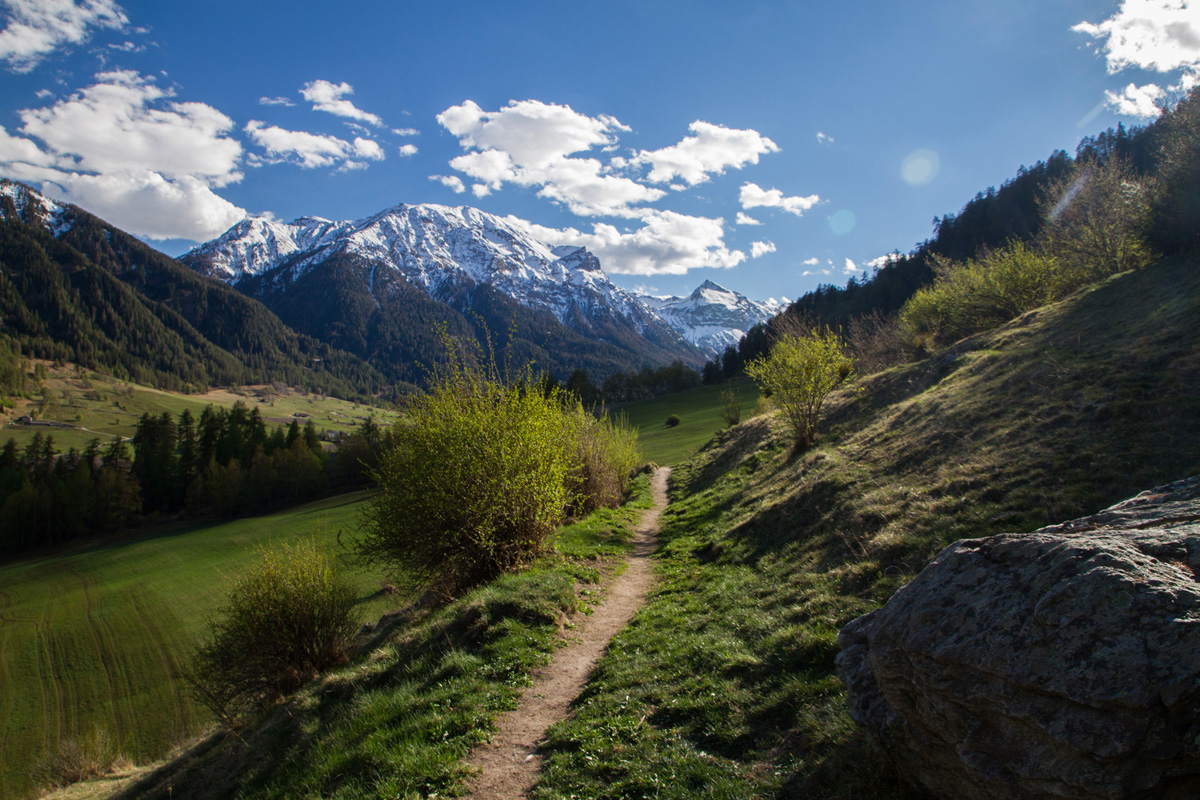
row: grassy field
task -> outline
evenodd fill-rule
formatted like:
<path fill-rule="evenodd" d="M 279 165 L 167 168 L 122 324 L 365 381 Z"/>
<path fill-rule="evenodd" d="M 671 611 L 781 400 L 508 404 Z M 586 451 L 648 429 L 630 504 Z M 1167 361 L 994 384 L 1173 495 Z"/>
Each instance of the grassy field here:
<path fill-rule="evenodd" d="M 212 736 L 187 748 L 169 762 L 138 771 L 125 781 L 122 797 L 211 799 L 336 797 L 344 800 L 459 796 L 468 773 L 461 760 L 472 746 L 488 739 L 498 713 L 513 708 L 535 669 L 546 664 L 560 644 L 571 613 L 587 613 L 603 592 L 604 579 L 615 567 L 614 557 L 624 553 L 641 509 L 650 506 L 649 482 L 644 474 L 636 480 L 632 500 L 620 509 L 602 510 L 558 532 L 554 550 L 525 571 L 505 576 L 440 609 L 423 609 L 380 629 L 361 657 L 296 694 L 262 721 L 231 736 Z M 106 783 L 101 781 L 70 796 L 102 796 Z"/>
<path fill-rule="evenodd" d="M 196 418 L 207 405 L 229 407 L 240 401 L 252 408 L 257 407 L 268 424 L 285 424 L 296 418 L 303 425 L 310 417 L 320 429 L 349 431 L 372 414 L 380 424 L 390 424 L 397 414 L 391 410 L 363 405 L 325 396 L 299 393 L 286 387 L 253 386 L 218 389 L 202 394 L 187 395 L 163 391 L 123 381 L 69 365 L 55 368 L 47 362 L 38 362 L 46 374 L 40 387 L 29 392 L 30 397 L 17 399 L 14 410 L 0 417 L 0 443 L 12 438 L 23 447 L 39 432 L 53 436 L 58 450 L 65 451 L 71 447 L 82 450 L 91 439 L 99 438 L 103 444 L 117 436 L 132 437 L 142 413 L 157 415 L 165 411 L 176 417 L 186 409 Z M 22 426 L 14 421 L 21 415 L 29 415 L 38 420 L 61 423 L 67 427 Z M 31 374 L 29 385 L 35 385 Z"/>
<path fill-rule="evenodd" d="M 613 407 L 608 411 L 612 415 L 625 415 L 631 425 L 639 430 L 639 443 L 644 459 L 662 465 L 675 465 L 689 458 L 717 432 L 727 426 L 722 417 L 721 391 L 726 386 L 708 386 Z M 740 395 L 742 403 L 742 419 L 748 419 L 753 413 L 760 394 L 757 385 L 745 378 L 727 384 Z M 672 414 L 681 418 L 680 425 L 669 427 L 665 422 Z"/>
<path fill-rule="evenodd" d="M 313 536 L 334 549 L 338 532 L 353 528 L 362 497 L 358 494 L 339 496 L 269 516 L 205 525 L 183 525 L 157 529 L 151 537 L 83 549 L 60 557 L 0 567 L 0 798 L 18 798 L 30 789 L 28 771 L 36 759 L 65 739 L 85 739 L 101 728 L 120 752 L 137 761 L 158 757 L 171 746 L 196 733 L 208 720 L 208 712 L 186 696 L 176 675 L 211 614 L 223 602 L 228 580 L 236 577 L 257 548 Z M 358 613 L 364 621 L 374 619 L 400 601 L 379 594 L 383 575 L 347 565 L 363 599 Z"/>

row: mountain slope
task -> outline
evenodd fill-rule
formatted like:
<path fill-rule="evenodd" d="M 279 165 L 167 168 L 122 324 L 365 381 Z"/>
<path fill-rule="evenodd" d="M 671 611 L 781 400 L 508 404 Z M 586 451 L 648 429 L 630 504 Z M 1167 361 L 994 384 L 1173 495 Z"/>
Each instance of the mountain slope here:
<path fill-rule="evenodd" d="M 448 325 L 454 333 L 470 327 L 482 335 L 486 327 L 492 339 L 512 340 L 523 353 L 543 349 L 538 361 L 559 374 L 580 366 L 601 377 L 612 372 L 678 360 L 697 366 L 705 357 L 633 296 L 612 284 L 593 255 L 581 247 L 551 247 L 531 237 L 520 224 L 472 209 L 429 205 L 400 205 L 359 221 L 345 223 L 305 217 L 286 224 L 260 218 L 245 219 L 220 238 L 192 250 L 180 259 L 199 272 L 226 280 L 274 309 L 291 325 L 365 357 L 387 369 L 405 370 L 404 362 L 429 360 L 430 322 Z M 483 326 L 477 317 L 500 317 Z"/>
<path fill-rule="evenodd" d="M 221 384 L 278 381 L 344 394 L 360 394 L 380 390 L 383 376 L 363 361 L 290 329 L 262 305 L 216 281 L 205 278 L 74 205 L 61 206 L 22 185 L 4 181 L 0 183 L 0 309 L 5 325 L 3 334 L 20 342 L 27 355 L 75 361 L 85 366 L 161 387 L 179 389 Z"/>

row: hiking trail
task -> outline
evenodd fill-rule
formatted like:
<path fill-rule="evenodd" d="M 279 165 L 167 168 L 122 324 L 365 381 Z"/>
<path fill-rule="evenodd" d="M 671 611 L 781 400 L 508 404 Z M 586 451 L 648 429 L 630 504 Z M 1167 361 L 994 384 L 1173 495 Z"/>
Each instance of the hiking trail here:
<path fill-rule="evenodd" d="M 517 800 L 526 796 L 538 780 L 542 763 L 538 747 L 550 726 L 569 716 L 571 703 L 582 691 L 591 672 L 611 640 L 642 606 L 654 578 L 651 557 L 656 545 L 661 514 L 667 503 L 667 481 L 671 471 L 669 467 L 661 467 L 651 476 L 652 507 L 644 511 L 636 531 L 626 568 L 608 587 L 604 601 L 588 616 L 580 615 L 572 638 L 566 646 L 557 651 L 552 662 L 536 674 L 532 685 L 526 689 L 517 708 L 497 719 L 497 731 L 490 741 L 476 747 L 468 757 L 466 764 L 478 771 L 467 784 L 471 800 Z"/>

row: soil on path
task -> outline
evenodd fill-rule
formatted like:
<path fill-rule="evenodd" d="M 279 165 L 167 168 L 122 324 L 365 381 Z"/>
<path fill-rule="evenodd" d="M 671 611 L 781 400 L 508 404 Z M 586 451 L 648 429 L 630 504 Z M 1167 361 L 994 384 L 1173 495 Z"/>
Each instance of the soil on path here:
<path fill-rule="evenodd" d="M 553 662 L 536 676 L 534 684 L 525 691 L 518 707 L 498 719 L 498 730 L 491 741 L 475 749 L 466 762 L 480 771 L 469 784 L 469 797 L 475 800 L 513 800 L 524 797 L 536 783 L 543 762 L 537 748 L 551 725 L 567 717 L 570 704 L 581 692 L 593 668 L 612 638 L 623 628 L 642 605 L 653 580 L 653 568 L 650 557 L 656 545 L 660 514 L 667 504 L 666 490 L 670 467 L 663 467 L 654 472 L 651 483 L 654 505 L 642 514 L 625 571 L 614 580 L 603 603 L 575 629 L 576 638 L 557 652 Z"/>

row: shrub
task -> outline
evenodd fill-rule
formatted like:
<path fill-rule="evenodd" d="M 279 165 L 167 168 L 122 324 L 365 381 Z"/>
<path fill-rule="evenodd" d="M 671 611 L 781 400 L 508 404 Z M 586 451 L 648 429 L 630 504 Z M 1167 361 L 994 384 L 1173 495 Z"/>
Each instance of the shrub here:
<path fill-rule="evenodd" d="M 768 356 L 748 363 L 746 372 L 767 391 L 771 391 L 771 400 L 780 410 L 792 430 L 796 448 L 803 450 L 815 442 L 821 406 L 826 397 L 839 385 L 852 375 L 854 360 L 845 354 L 845 344 L 837 333 L 821 328 L 804 335 L 786 334 L 780 336 Z"/>
<path fill-rule="evenodd" d="M 615 507 L 620 504 L 629 486 L 631 476 L 640 462 L 636 429 L 630 427 L 626 418 L 596 417 L 589 413 L 577 401 L 566 406 L 563 411 L 567 440 L 573 443 L 575 451 L 575 467 L 568 477 L 569 506 L 568 513 L 574 517 L 581 517 L 601 507 Z"/>
<path fill-rule="evenodd" d="M 668 416 L 665 423 L 667 427 L 675 427 L 681 424 L 681 419 L 679 415 L 673 414 Z"/>
<path fill-rule="evenodd" d="M 938 259 L 934 266 L 937 277 L 932 285 L 917 291 L 901 309 L 900 321 L 913 343 L 926 348 L 948 344 L 975 333 L 995 327 L 1026 311 L 1044 304 L 1055 298 L 1061 290 L 1061 276 L 1057 259 L 1017 240 L 997 250 L 987 252 L 972 261 L 961 263 Z"/>
<path fill-rule="evenodd" d="M 739 390 L 735 387 L 724 387 L 719 392 L 719 400 L 721 404 L 721 416 L 727 427 L 731 427 L 740 423 L 742 411 L 742 401 Z"/>
<path fill-rule="evenodd" d="M 428 585 L 445 598 L 528 563 L 543 551 L 571 498 L 567 480 L 578 462 L 574 443 L 565 439 L 566 428 L 558 390 L 530 391 L 525 384 L 501 382 L 494 368 L 484 369 L 460 352 L 431 376 L 429 394 L 411 399 L 404 422 L 393 427 L 394 446 L 381 456 L 378 468 L 371 473 L 379 488 L 365 510 L 358 547 L 364 557 L 389 563 L 411 590 Z"/>
<path fill-rule="evenodd" d="M 199 647 L 186 678 L 195 696 L 226 722 L 235 722 L 301 687 L 321 671 L 343 661 L 357 625 L 352 615 L 356 599 L 353 589 L 338 577 L 333 560 L 311 541 L 264 554 L 245 576 L 231 587 L 228 604 L 211 624 L 211 637 Z"/>
<path fill-rule="evenodd" d="M 96 726 L 91 735 L 85 738 L 73 738 L 62 741 L 55 749 L 35 761 L 31 771 L 34 781 L 43 787 L 56 788 L 91 779 L 108 773 L 123 757 L 118 755 L 111 739 L 104 728 Z"/>

